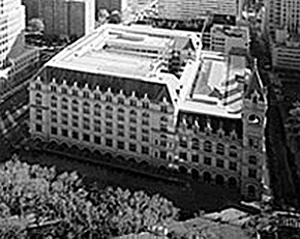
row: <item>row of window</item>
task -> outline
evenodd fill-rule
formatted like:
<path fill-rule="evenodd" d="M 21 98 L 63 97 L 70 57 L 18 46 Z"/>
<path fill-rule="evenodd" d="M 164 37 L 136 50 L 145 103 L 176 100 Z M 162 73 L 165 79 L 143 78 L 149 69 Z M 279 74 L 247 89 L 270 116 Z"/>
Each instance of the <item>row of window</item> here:
<path fill-rule="evenodd" d="M 130 99 L 129 101 L 129 105 L 133 107 L 137 107 L 139 102 L 135 99 Z M 121 105 L 125 105 L 125 98 L 119 97 L 118 96 L 116 104 Z M 57 108 L 58 98 L 55 96 L 51 96 L 51 101 L 54 108 L 55 104 Z M 36 101 L 37 104 L 41 103 L 42 96 L 40 93 L 36 93 L 35 97 Z M 146 101 L 142 101 L 142 108 L 147 109 L 151 108 L 150 107 L 150 102 Z M 105 101 L 110 103 L 114 102 L 112 96 L 108 95 L 106 96 L 105 97 Z M 90 98 L 90 93 L 84 91 L 83 94 L 83 98 L 88 99 Z M 61 100 L 61 104 L 65 104 L 65 106 L 69 102 L 67 98 L 63 97 Z M 94 99 L 97 100 L 101 100 L 101 96 L 98 92 L 94 94 Z M 167 113 L 167 107 L 166 105 L 162 105 L 160 111 L 161 109 L 161 112 Z M 67 88 L 62 88 L 61 91 L 62 94 L 67 94 Z M 72 94 L 74 96 L 78 96 L 78 91 L 73 89 Z M 38 83 L 36 83 L 36 90 L 41 90 L 41 85 Z M 50 90 L 53 92 L 56 92 L 56 87 L 52 85 Z M 72 103 L 79 105 L 78 101 L 73 99 Z"/>
<path fill-rule="evenodd" d="M 203 143 L 203 150 L 206 152 L 212 152 L 213 150 L 213 143 L 207 140 Z M 193 150 L 199 150 L 200 148 L 200 143 L 199 139 L 195 138 L 193 138 L 191 142 L 190 148 Z M 238 151 L 237 147 L 233 145 L 232 144 L 229 148 L 229 156 L 231 157 L 235 157 L 235 159 L 238 155 L 237 151 Z M 223 144 L 219 143 L 216 146 L 216 153 L 220 155 L 224 155 L 225 153 L 225 147 Z M 185 139 L 181 138 L 179 142 L 179 146 L 182 148 L 188 148 L 188 141 Z"/>

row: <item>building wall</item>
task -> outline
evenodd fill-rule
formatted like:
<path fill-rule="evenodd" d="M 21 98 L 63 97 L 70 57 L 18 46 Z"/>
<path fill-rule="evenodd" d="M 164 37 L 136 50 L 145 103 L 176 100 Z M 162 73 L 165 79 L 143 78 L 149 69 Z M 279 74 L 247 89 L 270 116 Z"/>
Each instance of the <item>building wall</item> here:
<path fill-rule="evenodd" d="M 288 47 L 284 45 L 276 45 L 274 44 L 272 48 L 272 63 L 274 67 L 284 69 L 299 70 L 300 68 L 300 47 Z"/>
<path fill-rule="evenodd" d="M 265 160 L 261 146 L 256 147 L 248 146 L 249 137 L 256 136 L 259 140 L 259 144 L 263 144 L 263 127 L 250 127 L 245 120 L 243 139 L 237 137 L 234 131 L 229 135 L 225 135 L 221 129 L 216 133 L 211 133 L 208 128 L 205 132 L 195 129 L 189 129 L 181 124 L 176 127 L 176 111 L 173 105 L 162 102 L 149 102 L 146 96 L 142 99 L 137 99 L 134 93 L 129 97 L 124 97 L 123 93 L 113 94 L 109 91 L 103 92 L 96 90 L 91 91 L 87 85 L 83 88 L 79 89 L 76 85 L 68 86 L 66 81 L 62 85 L 58 85 L 55 79 L 42 80 L 40 76 L 36 81 L 32 82 L 30 88 L 30 129 L 33 136 L 49 142 L 54 141 L 59 144 L 65 142 L 71 147 L 75 145 L 81 149 L 86 148 L 91 151 L 97 150 L 108 153 L 116 157 L 120 156 L 126 160 L 145 161 L 158 167 L 163 167 L 167 170 L 172 165 L 176 165 L 181 173 L 190 174 L 194 177 L 201 177 L 206 181 L 240 188 L 243 195 L 247 198 L 259 199 L 261 191 L 262 164 Z M 248 103 L 244 112 L 246 119 L 257 107 Z M 264 119 L 265 106 L 256 112 Z M 131 100 L 136 101 L 136 106 L 132 105 Z M 77 91 L 78 96 L 74 96 L 73 90 Z M 255 189 L 249 193 L 249 186 Z M 125 102 L 120 101 L 121 97 Z M 107 97 L 112 97 L 109 101 Z M 149 108 L 144 105 L 149 104 Z"/>
<path fill-rule="evenodd" d="M 49 35 L 66 36 L 75 35 L 79 37 L 89 33 L 94 29 L 95 25 L 95 1 L 91 0 L 40 0 L 39 5 L 39 18 L 43 19 L 45 26 L 45 34 Z"/>
<path fill-rule="evenodd" d="M 169 0 L 160 0 L 158 3 L 158 14 L 160 18 L 172 19 L 177 20 L 185 20 L 201 18 L 205 15 L 210 14 L 217 14 L 233 16 L 238 16 L 240 13 L 240 6 L 242 1 L 230 0 L 225 0 L 221 1 L 215 0 L 201 0 L 203 1 L 195 0 L 187 0 L 183 1 Z"/>

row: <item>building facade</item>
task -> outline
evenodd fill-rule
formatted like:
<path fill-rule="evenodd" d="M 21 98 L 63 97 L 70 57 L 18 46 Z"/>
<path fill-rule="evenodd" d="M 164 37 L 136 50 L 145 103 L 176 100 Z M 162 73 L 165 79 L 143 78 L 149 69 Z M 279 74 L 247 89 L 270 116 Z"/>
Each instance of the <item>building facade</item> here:
<path fill-rule="evenodd" d="M 266 94 L 256 67 L 252 73 L 246 69 L 245 57 L 202 51 L 201 40 L 196 33 L 137 26 L 103 25 L 90 35 L 81 39 L 69 48 L 63 51 L 46 64 L 44 70 L 30 86 L 30 127 L 33 138 L 56 144 L 64 143 L 69 147 L 103 152 L 111 156 L 156 166 L 163 170 L 167 170 L 175 165 L 182 174 L 189 174 L 195 178 L 201 177 L 205 181 L 239 188 L 246 199 L 257 199 L 261 196 L 262 167 L 265 163 L 264 135 L 266 103 Z"/>
<path fill-rule="evenodd" d="M 242 12 L 242 1 L 230 0 L 225 0 L 221 1 L 217 0 L 186 0 L 182 1 L 170 0 L 159 0 L 158 3 L 158 14 L 159 18 L 174 20 L 183 20 L 200 19 L 209 14 L 212 15 L 216 14 L 219 15 L 232 16 L 236 17 L 240 19 Z"/>
<path fill-rule="evenodd" d="M 31 67 L 35 67 L 38 62 L 39 58 L 39 53 L 37 49 L 31 48 L 26 46 L 24 38 L 25 20 L 25 9 L 20 0 L 13 0 L 9 1 L 3 1 L 0 5 L 0 24 L 1 29 L 0 34 L 1 34 L 0 47 L 0 96 L 4 93 L 12 88 L 22 81 L 29 74 L 23 74 Z"/>
<path fill-rule="evenodd" d="M 101 9 L 105 9 L 110 12 L 117 10 L 118 11 L 122 13 L 127 7 L 129 1 L 134 2 L 137 0 L 112 0 L 108 1 L 104 0 L 96 0 L 96 8 L 97 10 Z"/>
<path fill-rule="evenodd" d="M 46 35 L 62 37 L 76 36 L 77 38 L 90 33 L 95 27 L 95 0 L 35 0 L 35 4 L 31 1 L 24 1 L 30 15 L 27 20 L 29 20 L 33 17 L 42 19 L 45 25 L 45 33 Z"/>

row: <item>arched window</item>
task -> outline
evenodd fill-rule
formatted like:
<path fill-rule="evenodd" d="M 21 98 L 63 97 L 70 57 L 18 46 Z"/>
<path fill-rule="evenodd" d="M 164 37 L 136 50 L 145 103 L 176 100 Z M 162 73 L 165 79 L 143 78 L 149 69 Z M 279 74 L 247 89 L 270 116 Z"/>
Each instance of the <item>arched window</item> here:
<path fill-rule="evenodd" d="M 52 96 L 51 99 L 51 101 L 57 101 L 57 97 L 56 96 Z"/>
<path fill-rule="evenodd" d="M 237 151 L 237 147 L 233 145 L 231 145 L 229 149 L 229 156 L 232 157 L 236 158 L 238 156 Z"/>
<path fill-rule="evenodd" d="M 261 121 L 261 118 L 258 116 L 254 114 L 251 114 L 248 118 L 249 125 L 250 124 L 255 125 L 259 125 Z"/>
<path fill-rule="evenodd" d="M 218 143 L 217 146 L 216 153 L 220 155 L 224 155 L 224 145 L 220 143 Z"/>
<path fill-rule="evenodd" d="M 62 98 L 62 100 L 61 100 L 63 104 L 68 104 L 68 99 L 66 98 Z"/>
<path fill-rule="evenodd" d="M 250 155 L 249 158 L 248 162 L 250 163 L 248 164 L 256 165 L 257 164 L 257 160 L 256 156 L 252 155 Z"/>
<path fill-rule="evenodd" d="M 162 139 L 167 139 L 167 136 L 163 134 L 161 134 L 160 137 Z"/>
<path fill-rule="evenodd" d="M 137 115 L 136 111 L 135 110 L 131 110 L 130 113 L 130 115 Z"/>
<path fill-rule="evenodd" d="M 212 152 L 212 143 L 209 141 L 205 141 L 204 144 L 204 151 L 207 152 Z"/>
<path fill-rule="evenodd" d="M 193 138 L 192 141 L 192 147 L 190 147 L 194 150 L 199 150 L 199 146 L 200 148 L 199 144 L 199 140 L 197 138 Z"/>

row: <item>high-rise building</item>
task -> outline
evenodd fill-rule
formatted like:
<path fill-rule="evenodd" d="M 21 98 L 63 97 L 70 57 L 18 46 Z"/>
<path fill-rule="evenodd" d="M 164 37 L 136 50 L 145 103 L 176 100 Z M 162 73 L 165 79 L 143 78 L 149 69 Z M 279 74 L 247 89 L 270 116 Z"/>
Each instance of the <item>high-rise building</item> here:
<path fill-rule="evenodd" d="M 130 0 L 108 0 L 110 1 L 104 0 L 95 0 L 96 2 L 96 8 L 97 10 L 101 9 L 105 9 L 110 12 L 114 11 L 115 10 L 119 11 L 120 13 L 126 10 L 128 1 L 132 1 Z"/>
<path fill-rule="evenodd" d="M 202 177 L 204 181 L 231 187 L 237 187 L 246 198 L 258 199 L 262 191 L 263 167 L 265 163 L 264 130 L 266 119 L 265 115 L 267 107 L 266 93 L 256 66 L 252 73 L 247 67 L 245 57 L 202 51 L 201 40 L 197 33 L 140 26 L 103 25 L 91 34 L 83 38 L 58 54 L 46 64 L 42 73 L 30 85 L 30 126 L 32 137 L 36 140 L 47 141 L 51 148 L 63 143 L 63 147 L 84 149 L 100 155 L 105 154 L 129 161 L 135 161 L 147 165 L 151 164 L 163 170 L 175 165 L 182 174 L 188 174 L 194 178 Z"/>
<path fill-rule="evenodd" d="M 272 59 L 272 63 L 275 68 L 295 70 L 299 70 L 300 64 L 300 46 L 299 42 L 300 36 L 300 0 L 271 0 L 267 2 L 266 29 L 269 34 L 271 43 Z"/>
<path fill-rule="evenodd" d="M 274 39 L 275 37 L 275 33 L 276 29 L 282 29 L 286 27 L 288 31 L 288 32 L 299 33 L 300 33 L 300 1 L 298 0 L 268 0 L 270 1 L 266 1 L 268 14 L 267 15 L 268 23 L 269 30 L 273 37 Z"/>
<path fill-rule="evenodd" d="M 24 70 L 30 66 L 35 65 L 38 61 L 38 50 L 25 46 L 25 44 L 23 32 L 25 28 L 25 9 L 23 5 L 21 5 L 21 0 L 9 0 L 3 1 L 0 1 L 0 71 L 0 94 L 1 94 L 15 86 L 19 82 L 28 74 L 24 74 Z"/>
<path fill-rule="evenodd" d="M 181 1 L 173 0 L 158 0 L 158 14 L 159 18 L 174 20 L 184 20 L 199 19 L 205 16 L 210 15 L 216 15 L 214 14 L 220 15 L 231 16 L 239 18 L 241 17 L 242 0 L 237 0 L 185 0 Z"/>
<path fill-rule="evenodd" d="M 67 36 L 73 36 L 80 37 L 91 32 L 95 27 L 95 0 L 23 0 L 25 5 L 28 9 L 27 11 L 29 15 L 27 20 L 34 18 L 38 18 L 42 19 L 45 25 L 45 35 L 54 35 L 62 37 Z"/>

